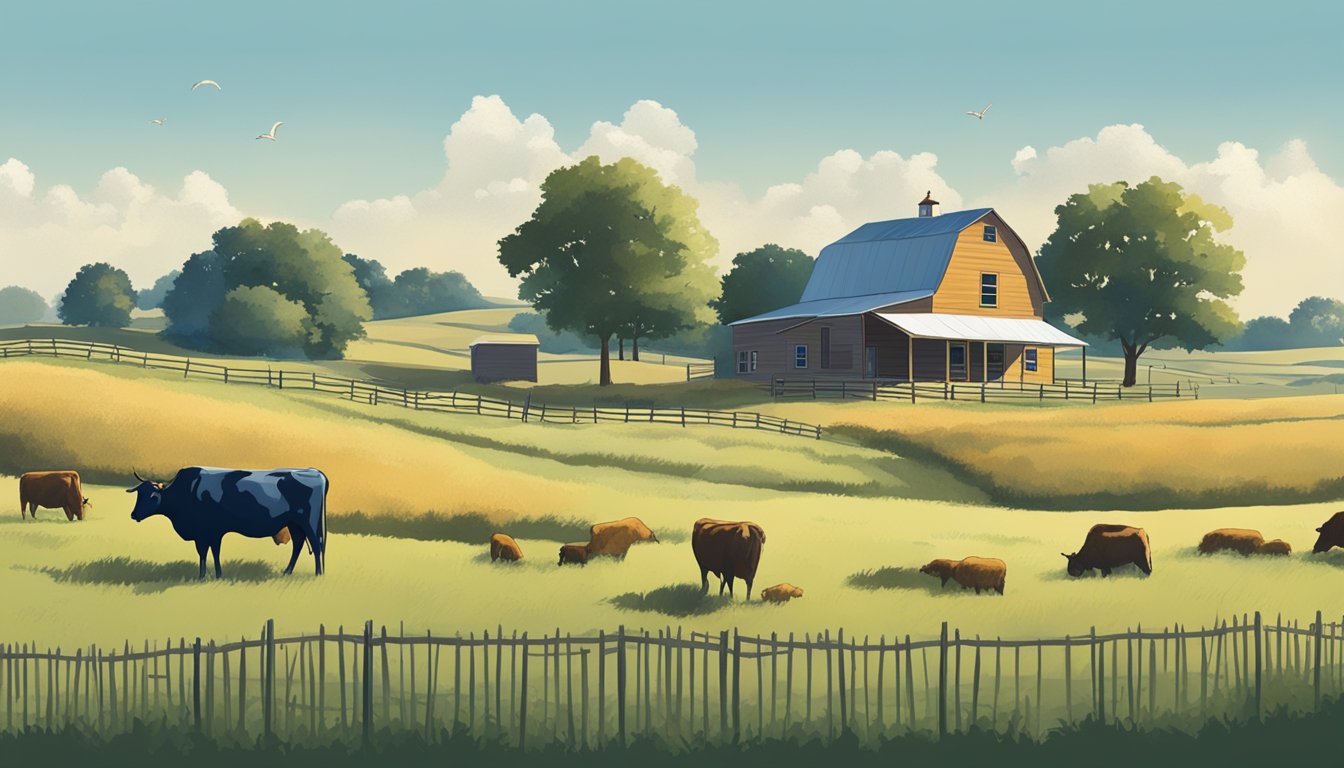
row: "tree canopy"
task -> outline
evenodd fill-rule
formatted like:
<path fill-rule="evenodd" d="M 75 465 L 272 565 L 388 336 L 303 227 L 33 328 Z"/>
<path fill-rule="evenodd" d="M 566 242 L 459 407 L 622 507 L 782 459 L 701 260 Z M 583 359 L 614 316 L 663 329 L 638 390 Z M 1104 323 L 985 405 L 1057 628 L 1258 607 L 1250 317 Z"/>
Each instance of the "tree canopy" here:
<path fill-rule="evenodd" d="M 47 303 L 40 294 L 30 289 L 18 286 L 8 286 L 0 289 L 0 325 L 33 323 L 41 320 L 46 313 L 48 307 Z"/>
<path fill-rule="evenodd" d="M 1297 348 L 1344 346 L 1344 302 L 1329 298 L 1314 296 L 1303 300 L 1292 310 L 1288 320 L 1273 316 L 1260 316 L 1248 321 L 1240 335 L 1229 340 L 1224 346 L 1233 350 L 1271 350 Z"/>
<path fill-rule="evenodd" d="M 1059 226 L 1040 249 L 1036 262 L 1053 299 L 1046 306 L 1049 319 L 1078 318 L 1073 329 L 1086 336 L 1120 341 L 1125 357 L 1124 385 L 1134 385 L 1138 358 L 1151 346 L 1201 349 L 1234 336 L 1240 329 L 1238 318 L 1226 300 L 1242 292 L 1243 253 L 1216 240 L 1215 235 L 1233 226 L 1229 213 L 1194 196 L 1185 194 L 1179 185 L 1154 177 L 1133 187 L 1125 182 L 1093 185 L 1056 208 Z"/>
<path fill-rule="evenodd" d="M 435 272 L 423 267 L 405 270 L 393 279 L 388 277 L 385 267 L 378 260 L 362 258 L 354 254 L 345 254 L 344 259 L 353 268 L 356 281 L 368 296 L 375 320 L 480 308 L 492 306 L 465 277 L 457 271 Z"/>
<path fill-rule="evenodd" d="M 230 353 L 253 354 L 261 347 L 273 353 L 296 348 L 292 325 L 294 305 L 303 309 L 302 332 L 296 349 L 311 358 L 339 357 L 349 342 L 363 336 L 363 323 L 372 317 L 367 296 L 355 279 L 354 270 L 325 233 L 315 229 L 301 231 L 289 223 L 279 222 L 263 225 L 255 219 L 246 219 L 237 226 L 222 229 L 213 234 L 213 250 L 190 257 L 163 303 L 170 336 Z M 250 310 L 276 322 L 259 325 L 243 317 Z M 267 292 L 237 292 L 238 288 L 266 288 Z M 270 339 L 261 338 L 270 328 Z"/>
<path fill-rule="evenodd" d="M 721 278 L 721 296 L 710 302 L 723 325 L 797 303 L 811 275 L 815 263 L 813 258 L 801 250 L 786 248 L 773 244 L 767 244 L 748 252 L 740 253 L 734 257 L 730 271 Z"/>
<path fill-rule="evenodd" d="M 126 272 L 107 263 L 99 262 L 82 266 L 66 288 L 57 313 L 64 324 L 119 328 L 129 325 L 136 302 L 136 293 Z"/>
<path fill-rule="evenodd" d="M 172 287 L 177 277 L 181 274 L 180 270 L 172 270 L 155 281 L 151 288 L 138 291 L 137 298 L 137 308 L 147 310 L 158 308 L 162 305 L 163 300 L 167 293 Z"/>
<path fill-rule="evenodd" d="M 499 242 L 499 259 L 513 277 L 522 277 L 518 297 L 532 303 L 553 330 L 568 330 L 595 338 L 600 352 L 599 384 L 611 384 L 609 345 L 612 336 L 620 334 L 631 338 L 664 336 L 711 317 L 707 304 L 714 291 L 714 272 L 707 262 L 717 252 L 717 242 L 698 221 L 697 202 L 676 187 L 664 185 L 653 170 L 627 158 L 605 166 L 594 156 L 551 173 L 542 185 L 542 201 L 529 219 Z"/>

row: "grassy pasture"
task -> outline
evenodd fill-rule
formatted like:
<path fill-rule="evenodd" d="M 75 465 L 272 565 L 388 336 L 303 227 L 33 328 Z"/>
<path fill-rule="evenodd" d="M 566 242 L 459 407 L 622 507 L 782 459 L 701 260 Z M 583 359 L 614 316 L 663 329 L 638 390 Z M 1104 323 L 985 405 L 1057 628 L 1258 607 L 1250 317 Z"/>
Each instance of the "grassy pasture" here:
<path fill-rule="evenodd" d="M 261 389 L 180 380 L 134 369 L 10 360 L 0 372 L 0 487 L 13 488 L 13 475 L 25 469 L 73 466 L 85 471 L 93 507 L 84 523 L 67 523 L 57 510 L 27 523 L 0 507 L 0 586 L 5 593 L 0 622 L 20 638 L 67 645 L 172 636 L 238 637 L 273 616 L 284 633 L 373 620 L 438 633 L 494 627 L 534 631 L 682 625 L 690 629 L 804 633 L 842 626 L 849 635 L 934 634 L 941 619 L 974 634 L 1029 637 L 1181 622 L 1192 627 L 1256 609 L 1300 619 L 1340 610 L 1336 587 L 1344 555 L 1308 556 L 1316 526 L 1340 507 L 1334 502 L 1123 512 L 1100 510 L 1060 512 L 995 507 L 971 481 L 921 460 L 857 445 L 718 429 L 665 426 L 546 426 L 376 408 Z M 226 538 L 223 582 L 195 582 L 195 549 L 175 537 L 165 519 L 132 523 L 123 479 L 132 465 L 161 476 L 190 463 L 236 466 L 315 465 L 332 477 L 329 575 L 315 579 L 309 559 L 292 578 L 278 576 L 289 552 L 266 541 Z M 756 587 L 789 581 L 805 588 L 806 596 L 784 607 L 700 597 L 688 536 L 691 522 L 701 516 L 756 520 L 769 536 Z M 1155 574 L 1147 580 L 1124 570 L 1111 578 L 1067 579 L 1059 552 L 1074 550 L 1095 522 L 1126 522 L 1148 528 L 1154 547 Z M 1209 403 L 1210 411 L 1163 412 L 1142 407 L 979 410 L 981 426 L 1001 425 L 1004 446 L 1018 419 L 1053 416 L 1112 420 L 1089 428 L 1116 431 L 1132 420 L 1208 423 L 1247 421 L 1239 403 Z M 581 539 L 588 523 L 636 514 L 658 531 L 664 543 L 637 546 L 625 561 L 596 561 L 585 568 L 555 566 L 555 552 L 562 541 Z M 976 597 L 916 573 L 932 557 L 999 556 L 1009 563 L 1007 595 Z M 1288 560 L 1200 557 L 1192 551 L 1204 531 L 1223 526 L 1250 527 L 1289 541 L 1298 552 Z M 527 557 L 518 565 L 490 564 L 484 538 L 495 527 L 515 533 Z M 1310 408 L 1286 400 L 1261 404 L 1291 425 L 1329 415 L 1331 398 L 1310 398 Z M 974 412 L 950 405 L 893 409 L 898 417 L 933 420 L 939 412 L 952 428 L 971 430 Z M 828 404 L 850 420 L 864 409 Z M 798 488 L 799 478 L 830 485 Z"/>

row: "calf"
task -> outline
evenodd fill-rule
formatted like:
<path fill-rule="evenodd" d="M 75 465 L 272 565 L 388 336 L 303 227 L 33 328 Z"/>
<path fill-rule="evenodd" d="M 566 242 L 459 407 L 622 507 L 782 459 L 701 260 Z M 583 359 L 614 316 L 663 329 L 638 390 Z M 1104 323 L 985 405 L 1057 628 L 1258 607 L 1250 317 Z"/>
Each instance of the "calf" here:
<path fill-rule="evenodd" d="M 490 550 L 492 563 L 499 560 L 512 561 L 522 560 L 523 555 L 519 546 L 512 537 L 502 533 L 495 533 L 490 540 Z"/>
<path fill-rule="evenodd" d="M 30 512 L 35 520 L 38 507 L 63 509 L 68 520 L 84 520 L 84 508 L 90 504 L 89 500 L 82 495 L 82 487 L 79 472 L 72 470 L 46 471 L 26 473 L 20 477 L 19 486 L 22 519 Z"/>
<path fill-rule="evenodd" d="M 993 590 L 1002 595 L 1005 589 L 1006 579 L 1006 565 L 1002 560 L 990 558 L 968 557 L 958 561 L 943 559 L 936 559 L 920 568 L 920 572 L 940 578 L 944 587 L 949 579 L 955 581 L 964 588 L 973 588 L 978 595 L 983 591 Z"/>
<path fill-rule="evenodd" d="M 576 564 L 585 565 L 588 560 L 588 548 L 587 544 L 563 544 L 559 550 L 559 560 L 558 565 L 562 566 L 566 564 Z"/>

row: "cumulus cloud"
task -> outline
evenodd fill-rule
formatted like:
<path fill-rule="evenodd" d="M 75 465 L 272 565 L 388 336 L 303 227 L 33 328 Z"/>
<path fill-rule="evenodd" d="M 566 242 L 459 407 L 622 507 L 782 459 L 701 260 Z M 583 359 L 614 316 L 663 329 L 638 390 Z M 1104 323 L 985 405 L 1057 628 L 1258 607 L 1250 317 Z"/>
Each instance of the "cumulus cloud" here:
<path fill-rule="evenodd" d="M 180 264 L 188 253 L 208 246 L 209 234 L 221 226 L 239 221 L 241 214 L 230 204 L 226 190 L 202 171 L 189 174 L 175 193 L 163 193 L 122 167 L 105 172 L 92 192 L 84 197 L 68 185 L 58 184 L 40 190 L 37 177 L 24 163 L 12 157 L 0 167 L 0 261 L 5 282 L 26 285 L 51 297 L 60 292 L 81 265 L 94 261 L 109 261 L 127 270 L 136 286 L 149 287 L 156 278 Z"/>
<path fill-rule="evenodd" d="M 1257 150 L 1234 141 L 1220 143 L 1212 160 L 1190 163 L 1165 148 L 1140 124 L 1107 126 L 1094 137 L 1080 138 L 1041 153 L 1029 145 L 1018 151 L 1011 164 L 1017 175 L 1011 185 L 975 201 L 998 208 L 1034 249 L 1055 228 L 1054 208 L 1071 194 L 1087 190 L 1087 184 L 1120 180 L 1136 183 L 1155 175 L 1182 185 L 1186 190 L 1228 210 L 1235 224 L 1219 237 L 1244 251 L 1248 262 L 1243 274 L 1247 288 L 1234 303 L 1245 318 L 1261 314 L 1285 315 L 1299 299 L 1315 294 L 1340 295 L 1344 288 L 1344 251 L 1329 230 L 1344 212 L 1344 187 L 1317 168 L 1304 142 L 1294 140 L 1266 159 Z"/>

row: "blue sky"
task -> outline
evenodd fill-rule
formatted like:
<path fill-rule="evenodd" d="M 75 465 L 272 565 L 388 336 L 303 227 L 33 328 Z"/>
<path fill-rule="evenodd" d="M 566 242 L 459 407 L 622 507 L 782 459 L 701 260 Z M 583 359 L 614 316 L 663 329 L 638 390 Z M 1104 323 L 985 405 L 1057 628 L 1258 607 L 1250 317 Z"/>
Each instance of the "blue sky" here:
<path fill-rule="evenodd" d="M 174 189 L 195 170 L 223 185 L 237 210 L 320 220 L 348 200 L 388 197 L 433 188 L 444 176 L 443 138 L 477 95 L 498 94 L 519 117 L 544 115 L 567 153 L 582 144 L 596 120 L 617 121 L 639 99 L 656 100 L 695 132 L 697 177 L 739 185 L 746 195 L 760 195 L 769 185 L 800 180 L 837 149 L 937 154 L 937 172 L 968 201 L 1006 187 L 1016 178 L 1010 161 L 1021 148 L 1059 146 L 1112 125 L 1139 123 L 1167 150 L 1191 164 L 1211 160 L 1221 142 L 1234 141 L 1270 154 L 1291 141 L 1304 141 L 1316 166 L 1331 179 L 1344 178 L 1341 29 L 1344 3 L 1070 3 L 498 2 L 471 4 L 387 2 L 130 2 L 117 3 L 6 3 L 0 52 L 0 158 L 17 157 L 38 179 L 38 185 L 68 184 L 84 195 L 108 169 L 122 166 L 155 188 Z M 223 92 L 191 92 L 188 86 L 201 77 L 220 81 Z M 275 144 L 253 140 L 276 120 L 286 121 Z M 995 104 L 983 124 L 962 113 Z M 147 123 L 155 117 L 169 118 L 162 130 Z"/>

